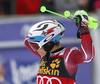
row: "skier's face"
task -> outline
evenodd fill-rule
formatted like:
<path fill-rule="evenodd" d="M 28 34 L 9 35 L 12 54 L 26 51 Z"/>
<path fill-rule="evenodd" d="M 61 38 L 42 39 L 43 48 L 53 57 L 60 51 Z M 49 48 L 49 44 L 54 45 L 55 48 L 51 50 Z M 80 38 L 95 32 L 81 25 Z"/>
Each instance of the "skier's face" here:
<path fill-rule="evenodd" d="M 41 48 L 38 50 L 37 49 L 38 52 L 41 56 L 45 56 L 46 54 L 46 52 L 43 47 Z"/>

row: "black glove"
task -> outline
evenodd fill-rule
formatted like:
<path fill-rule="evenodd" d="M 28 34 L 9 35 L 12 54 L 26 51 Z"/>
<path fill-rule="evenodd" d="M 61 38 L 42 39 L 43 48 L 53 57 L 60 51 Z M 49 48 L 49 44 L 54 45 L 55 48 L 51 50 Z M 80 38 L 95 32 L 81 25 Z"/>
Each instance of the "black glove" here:
<path fill-rule="evenodd" d="M 78 38 L 82 38 L 80 37 L 85 34 L 90 34 L 90 32 L 88 26 L 89 23 L 88 18 L 87 16 L 81 13 L 80 13 L 76 15 L 75 14 L 76 24 L 78 28 L 77 35 Z"/>

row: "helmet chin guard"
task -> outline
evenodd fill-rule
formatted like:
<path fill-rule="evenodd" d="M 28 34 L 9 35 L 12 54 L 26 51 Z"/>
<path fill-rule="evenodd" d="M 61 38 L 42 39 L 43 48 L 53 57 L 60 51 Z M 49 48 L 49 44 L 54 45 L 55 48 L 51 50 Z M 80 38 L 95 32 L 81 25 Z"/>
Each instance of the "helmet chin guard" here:
<path fill-rule="evenodd" d="M 47 61 L 50 54 L 50 52 L 53 48 L 55 44 L 52 40 L 51 42 L 48 43 L 43 46 L 43 47 L 46 52 L 46 55 L 45 56 Z"/>

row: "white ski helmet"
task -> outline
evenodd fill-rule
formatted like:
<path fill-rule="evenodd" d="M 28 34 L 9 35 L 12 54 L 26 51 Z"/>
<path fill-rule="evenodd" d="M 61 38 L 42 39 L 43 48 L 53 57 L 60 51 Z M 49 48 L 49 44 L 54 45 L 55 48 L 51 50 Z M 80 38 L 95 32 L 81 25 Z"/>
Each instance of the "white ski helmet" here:
<path fill-rule="evenodd" d="M 47 43 L 52 41 L 52 42 L 56 43 L 60 40 L 62 36 L 64 31 L 65 31 L 65 29 L 62 24 L 55 20 L 54 21 L 48 20 L 44 20 L 46 21 L 42 21 L 32 26 L 29 31 L 28 36 L 29 37 L 28 41 L 32 49 L 36 50 L 40 49 L 43 45 L 47 44 Z"/>

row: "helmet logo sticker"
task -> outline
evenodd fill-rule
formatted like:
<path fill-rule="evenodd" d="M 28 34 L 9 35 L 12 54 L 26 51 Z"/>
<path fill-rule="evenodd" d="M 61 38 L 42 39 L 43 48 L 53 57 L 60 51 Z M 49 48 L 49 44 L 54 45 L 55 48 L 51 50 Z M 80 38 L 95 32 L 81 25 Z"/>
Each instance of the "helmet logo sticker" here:
<path fill-rule="evenodd" d="M 56 26 L 48 30 L 47 31 L 47 35 L 52 32 L 53 32 L 56 27 Z"/>
<path fill-rule="evenodd" d="M 33 31 L 38 31 L 45 30 L 48 26 L 48 24 L 45 24 L 41 29 L 37 29 Z M 41 27 L 41 25 L 39 26 L 36 28 Z"/>
<path fill-rule="evenodd" d="M 51 35 L 47 37 L 44 41 L 45 42 L 50 41 L 48 40 L 52 40 L 51 39 L 54 35 L 55 34 L 51 34 Z"/>
<path fill-rule="evenodd" d="M 43 31 L 41 35 L 42 36 L 46 36 L 46 33 L 48 32 Z"/>

